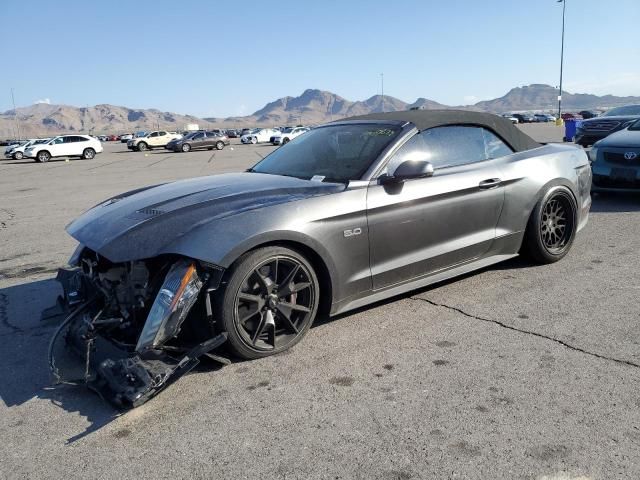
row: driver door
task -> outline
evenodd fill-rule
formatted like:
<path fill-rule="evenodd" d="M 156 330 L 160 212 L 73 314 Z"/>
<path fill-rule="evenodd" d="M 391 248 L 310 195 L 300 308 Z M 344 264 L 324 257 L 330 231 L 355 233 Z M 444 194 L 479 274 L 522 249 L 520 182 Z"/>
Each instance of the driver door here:
<path fill-rule="evenodd" d="M 447 126 L 420 132 L 405 143 L 389 162 L 384 173 L 391 175 L 402 161 L 428 159 L 434 166 L 434 176 L 409 180 L 399 183 L 372 183 L 368 190 L 367 207 L 370 247 L 370 261 L 374 291 L 429 275 L 452 266 L 479 258 L 489 250 L 496 235 L 496 227 L 504 201 L 504 192 L 500 182 L 500 171 L 488 156 L 481 127 Z"/>

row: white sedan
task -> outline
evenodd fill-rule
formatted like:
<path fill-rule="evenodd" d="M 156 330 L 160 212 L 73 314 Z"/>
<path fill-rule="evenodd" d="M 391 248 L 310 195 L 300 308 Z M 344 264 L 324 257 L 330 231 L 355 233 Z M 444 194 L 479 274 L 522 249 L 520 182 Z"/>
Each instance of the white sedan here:
<path fill-rule="evenodd" d="M 99 140 L 88 135 L 61 135 L 53 138 L 46 143 L 33 145 L 27 148 L 24 153 L 24 157 L 34 158 L 36 162 L 44 163 L 55 157 L 80 157 L 86 159 L 93 159 L 95 155 L 103 151 L 102 143 Z"/>
<path fill-rule="evenodd" d="M 270 142 L 274 145 L 283 145 L 310 130 L 310 128 L 306 127 L 287 127 L 277 134 L 271 137 Z"/>
<path fill-rule="evenodd" d="M 45 143 L 51 139 L 48 138 L 44 139 L 31 139 L 25 143 L 13 145 L 8 147 L 5 151 L 5 158 L 12 158 L 18 160 L 22 159 L 25 155 L 24 154 L 26 149 L 34 145 Z"/>
<path fill-rule="evenodd" d="M 266 128 L 261 129 L 255 129 L 246 134 L 241 137 L 241 143 L 246 144 L 253 144 L 270 142 L 271 137 L 276 135 L 280 133 L 278 130 Z"/>

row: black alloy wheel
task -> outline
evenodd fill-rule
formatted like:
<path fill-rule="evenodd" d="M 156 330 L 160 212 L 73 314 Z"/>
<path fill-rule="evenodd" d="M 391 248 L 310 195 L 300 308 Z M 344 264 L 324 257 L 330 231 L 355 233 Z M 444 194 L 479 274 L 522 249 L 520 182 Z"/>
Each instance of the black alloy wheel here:
<path fill-rule="evenodd" d="M 317 277 L 312 267 L 306 259 L 295 251 L 279 247 L 267 247 L 250 253 L 241 258 L 234 270 L 224 293 L 221 316 L 232 349 L 240 356 L 247 359 L 259 358 L 284 351 L 299 342 L 311 326 L 318 310 L 319 290 Z"/>
<path fill-rule="evenodd" d="M 555 195 L 547 200 L 542 210 L 542 216 L 540 224 L 540 232 L 544 246 L 551 253 L 556 255 L 561 253 L 569 243 L 573 234 L 573 207 L 569 199 L 564 195 Z"/>
<path fill-rule="evenodd" d="M 542 199 L 536 205 L 530 217 L 526 230 L 521 251 L 526 254 L 537 263 L 546 264 L 556 262 L 565 256 L 572 246 L 577 228 L 577 210 L 574 198 L 570 190 L 563 186 L 551 188 Z"/>

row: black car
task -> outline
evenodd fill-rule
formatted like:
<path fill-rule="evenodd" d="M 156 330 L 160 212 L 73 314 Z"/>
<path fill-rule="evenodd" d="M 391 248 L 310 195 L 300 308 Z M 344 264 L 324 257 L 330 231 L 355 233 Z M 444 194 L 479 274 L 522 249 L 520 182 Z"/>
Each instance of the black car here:
<path fill-rule="evenodd" d="M 229 129 L 225 132 L 227 133 L 227 137 L 232 138 L 239 138 L 239 131 L 235 129 Z"/>
<path fill-rule="evenodd" d="M 584 120 L 597 117 L 599 115 L 598 112 L 588 110 L 584 110 L 579 112 L 579 116 L 580 114 Z"/>
<path fill-rule="evenodd" d="M 579 144 L 585 147 L 593 144 L 597 141 L 602 139 L 615 132 L 623 129 L 640 118 L 640 105 L 626 105 L 628 106 L 617 107 L 612 109 L 597 117 L 585 120 L 577 128 L 575 139 L 575 143 Z"/>

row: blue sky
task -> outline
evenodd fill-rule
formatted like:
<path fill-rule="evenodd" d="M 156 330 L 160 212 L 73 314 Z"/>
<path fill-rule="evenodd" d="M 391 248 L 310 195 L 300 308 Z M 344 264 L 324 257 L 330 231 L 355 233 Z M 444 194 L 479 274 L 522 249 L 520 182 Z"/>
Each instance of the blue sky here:
<path fill-rule="evenodd" d="M 39 101 L 80 106 L 108 103 L 136 108 L 152 108 L 201 116 L 248 115 L 278 97 L 299 95 L 306 87 L 332 91 L 350 100 L 362 100 L 380 92 L 380 72 L 384 72 L 385 93 L 412 103 L 420 95 L 446 104 L 466 104 L 503 95 L 510 87 L 533 83 L 558 84 L 561 16 L 562 4 L 552 0 L 402 0 L 230 1 L 98 1 L 0 0 L 0 13 L 5 29 L 0 46 L 5 68 L 0 78 L 0 112 L 11 108 L 10 87 L 14 88 L 17 105 L 24 106 Z M 568 0 L 565 54 L 565 89 L 574 92 L 640 96 L 640 44 L 635 33 L 640 23 L 640 0 Z"/>

